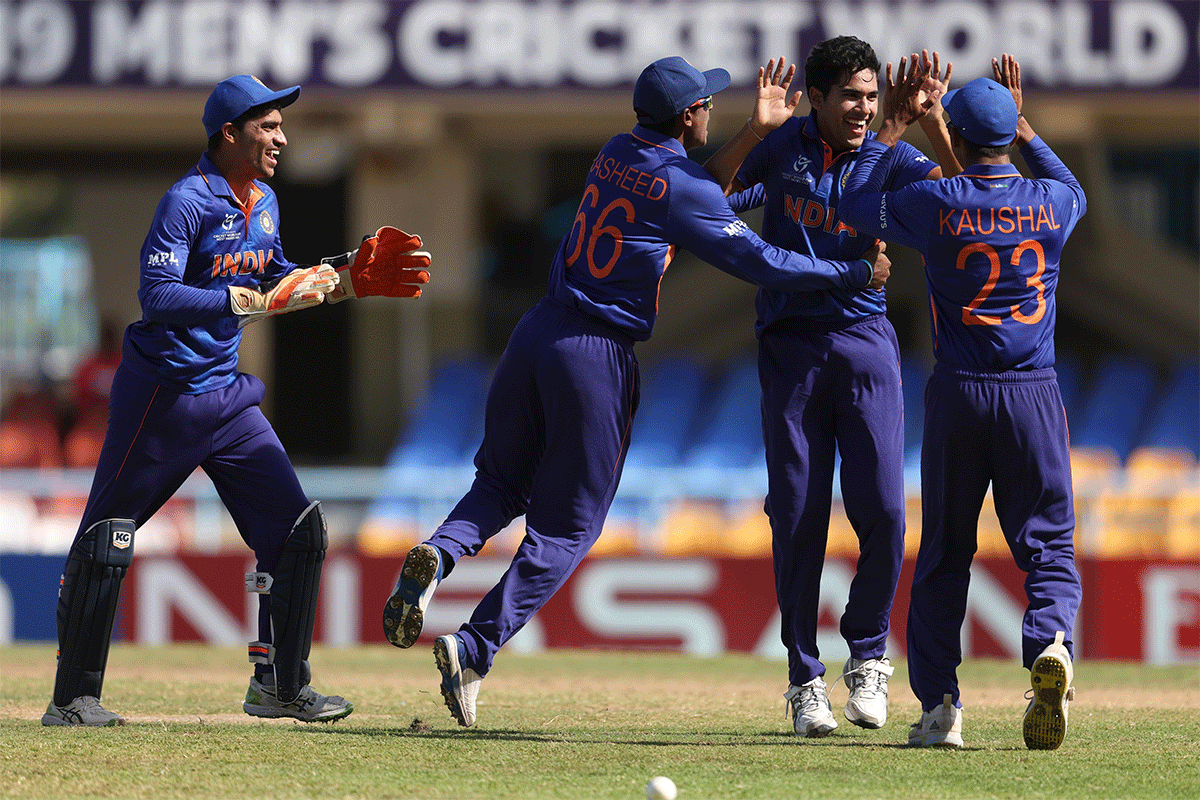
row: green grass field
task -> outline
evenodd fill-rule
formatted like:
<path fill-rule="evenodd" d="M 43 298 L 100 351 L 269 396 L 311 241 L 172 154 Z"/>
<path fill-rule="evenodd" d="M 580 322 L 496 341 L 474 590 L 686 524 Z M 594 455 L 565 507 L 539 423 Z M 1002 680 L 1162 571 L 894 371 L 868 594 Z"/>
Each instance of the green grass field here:
<path fill-rule="evenodd" d="M 105 705 L 127 717 L 128 726 L 110 729 L 44 728 L 39 721 L 52 690 L 54 650 L 50 645 L 0 647 L 0 796 L 30 798 L 641 798 L 648 778 L 662 773 L 677 782 L 680 800 L 707 798 L 1155 798 L 1200 798 L 1200 668 L 1082 662 L 1076 665 L 1077 698 L 1065 744 L 1056 752 L 1026 751 L 1019 731 L 1027 679 L 1019 664 L 973 661 L 962 668 L 965 750 L 911 750 L 903 745 L 917 710 L 902 663 L 892 680 L 890 722 L 880 731 L 864 731 L 845 722 L 826 740 L 797 739 L 784 715 L 784 665 L 743 656 L 701 659 L 661 654 L 556 652 L 532 657 L 503 653 L 482 686 L 477 728 L 457 727 L 443 706 L 431 655 L 425 645 L 407 652 L 384 646 L 314 652 L 315 688 L 349 697 L 357 707 L 352 717 L 330 725 L 252 719 L 239 710 L 250 672 L 243 650 L 186 645 L 162 649 L 113 646 L 105 689 Z M 846 689 L 838 683 L 831 696 L 839 719 Z"/>

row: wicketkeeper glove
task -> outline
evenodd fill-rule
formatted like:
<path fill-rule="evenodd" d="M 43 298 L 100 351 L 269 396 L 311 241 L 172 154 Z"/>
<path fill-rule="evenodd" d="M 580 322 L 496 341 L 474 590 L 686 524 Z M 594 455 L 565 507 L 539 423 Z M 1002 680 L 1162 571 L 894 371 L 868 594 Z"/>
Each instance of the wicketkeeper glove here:
<path fill-rule="evenodd" d="M 339 276 L 334 269 L 326 265 L 300 267 L 287 274 L 269 289 L 256 290 L 248 287 L 229 286 L 231 306 L 234 313 L 239 316 L 238 327 L 243 327 L 251 322 L 271 316 L 311 307 L 322 303 L 327 295 L 337 287 Z"/>
<path fill-rule="evenodd" d="M 328 302 L 335 303 L 345 299 L 372 296 L 417 298 L 421 295 L 420 285 L 429 282 L 430 253 L 419 249 L 423 243 L 419 235 L 409 234 L 389 225 L 381 228 L 372 236 L 365 238 L 358 249 L 341 255 L 322 259 L 321 263 L 335 268 L 340 278 L 337 290 L 328 296 Z"/>

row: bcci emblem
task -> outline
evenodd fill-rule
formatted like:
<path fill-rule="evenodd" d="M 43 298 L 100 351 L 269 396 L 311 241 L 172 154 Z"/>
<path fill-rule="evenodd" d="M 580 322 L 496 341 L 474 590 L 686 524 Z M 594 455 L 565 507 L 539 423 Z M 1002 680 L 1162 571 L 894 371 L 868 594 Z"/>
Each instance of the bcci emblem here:
<path fill-rule="evenodd" d="M 269 234 L 273 234 L 275 230 L 273 219 L 268 211 L 264 209 L 261 213 L 259 218 L 260 226 L 265 233 Z"/>

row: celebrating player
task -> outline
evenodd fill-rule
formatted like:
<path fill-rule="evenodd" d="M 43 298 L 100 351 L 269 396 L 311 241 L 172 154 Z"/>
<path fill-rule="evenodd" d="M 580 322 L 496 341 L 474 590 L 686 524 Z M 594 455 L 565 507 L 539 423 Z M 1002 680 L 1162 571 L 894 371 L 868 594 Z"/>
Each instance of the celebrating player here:
<path fill-rule="evenodd" d="M 255 552 L 258 572 L 246 575 L 247 589 L 260 594 L 259 639 L 248 647 L 254 671 L 243 707 L 249 715 L 325 722 L 350 715 L 354 706 L 339 696 L 325 696 L 311 689 L 308 661 L 327 531 L 319 503 L 308 499 L 277 436 L 259 408 L 265 391 L 260 380 L 237 370 L 240 328 L 249 322 L 345 298 L 373 294 L 416 297 L 428 277 L 429 255 L 417 250 L 421 240 L 387 227 L 354 252 L 314 267 L 297 267 L 284 258 L 279 236 L 279 210 L 274 192 L 260 180 L 273 176 L 285 139 L 281 111 L 299 97 L 300 86 L 273 92 L 251 75 L 237 75 L 218 84 L 207 100 L 202 119 L 209 141 L 195 168 L 173 186 L 161 200 L 141 252 L 139 297 L 144 317 L 127 328 L 111 392 L 108 427 L 86 507 L 61 580 L 57 612 L 59 655 L 53 698 L 42 719 L 43 725 L 124 725 L 124 719 L 102 707 L 100 697 L 121 582 L 131 562 L 136 532 L 199 466 L 207 472 L 243 538 Z"/>
<path fill-rule="evenodd" d="M 1081 185 L 1020 114 L 1022 95 L 1019 64 L 1007 54 L 993 64 L 995 80 L 979 78 L 940 99 L 949 115 L 952 147 L 965 170 L 954 179 L 916 184 L 897 191 L 881 191 L 898 153 L 895 146 L 904 130 L 940 93 L 924 84 L 926 69 L 914 60 L 907 76 L 902 58 L 893 84 L 890 65 L 880 134 L 864 147 L 841 200 L 842 218 L 860 230 L 916 249 L 923 253 L 930 296 L 936 366 L 926 388 L 921 471 L 923 519 L 907 627 L 910 683 L 924 710 L 908 737 L 913 746 L 962 747 L 962 714 L 956 670 L 962 658 L 960 639 L 980 509 L 990 483 L 999 522 L 1017 565 L 1025 572 L 1028 603 L 1022 627 L 1024 665 L 1031 670 L 1032 695 L 1023 719 L 1024 740 L 1030 749 L 1057 749 L 1065 736 L 1073 675 L 1070 637 L 1081 597 L 1080 580 L 1074 564 L 1074 520 L 1067 423 L 1054 368 L 1055 295 L 1062 245 L 1087 209 Z M 1034 179 L 1023 179 L 1008 156 L 1014 138 Z"/>
<path fill-rule="evenodd" d="M 685 153 L 706 143 L 713 95 L 727 87 L 731 76 L 723 69 L 698 70 L 680 57 L 668 57 L 652 63 L 640 74 L 632 98 L 639 125 L 609 141 L 593 161 L 573 227 L 556 252 L 550 271 L 548 294 L 517 325 L 496 370 L 487 398 L 484 439 L 475 459 L 477 473 L 473 485 L 430 539 L 410 550 L 382 617 L 386 636 L 399 648 L 416 642 L 432 592 L 460 558 L 474 555 L 515 517 L 525 514 L 526 534 L 505 574 L 456 633 L 438 636 L 433 646 L 447 707 L 461 726 L 476 723 L 476 696 L 497 652 L 559 589 L 599 536 L 620 477 L 639 396 L 639 375 L 633 345 L 650 337 L 657 314 L 658 285 L 678 246 L 685 248 L 733 276 L 782 291 L 852 290 L 883 285 L 890 264 L 878 245 L 845 259 L 829 260 L 787 252 L 764 242 L 734 215 L 716 182 Z M 786 98 L 791 76 L 773 61 L 760 71 L 752 125 L 766 132 L 789 118 L 799 97 Z"/>
<path fill-rule="evenodd" d="M 865 728 L 882 728 L 887 718 L 887 680 L 894 670 L 885 655 L 891 609 L 903 560 L 904 514 L 903 457 L 903 407 L 897 337 L 886 315 L 886 295 L 870 286 L 796 291 L 763 286 L 756 299 L 763 426 L 768 472 L 767 512 L 772 532 L 777 598 L 782 618 L 781 637 L 787 651 L 789 687 L 785 694 L 796 735 L 821 738 L 836 729 L 817 643 L 820 586 L 832 501 L 835 452 L 842 454 L 841 483 L 846 513 L 859 539 L 860 555 L 839 629 L 851 652 L 842 672 L 850 693 L 843 713 L 850 722 Z M 877 242 L 839 219 L 839 198 L 862 144 L 875 136 L 868 128 L 877 112 L 879 62 L 870 44 L 844 35 L 815 45 L 805 61 L 805 76 L 812 112 L 805 118 L 790 119 L 773 132 L 739 134 L 734 147 L 705 164 L 725 188 L 736 211 L 764 204 L 763 237 L 770 243 L 819 258 L 854 259 L 872 251 Z M 941 177 L 943 171 L 907 143 L 899 143 L 887 177 L 889 188 Z M 945 123 L 932 117 L 924 125 L 937 150 L 949 152 Z"/>

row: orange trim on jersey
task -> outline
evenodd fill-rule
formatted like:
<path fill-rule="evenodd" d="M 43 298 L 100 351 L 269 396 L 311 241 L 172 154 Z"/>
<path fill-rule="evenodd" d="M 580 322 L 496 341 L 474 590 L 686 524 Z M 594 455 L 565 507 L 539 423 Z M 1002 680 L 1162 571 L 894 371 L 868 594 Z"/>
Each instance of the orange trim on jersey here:
<path fill-rule="evenodd" d="M 657 316 L 659 309 L 659 300 L 662 282 L 666 272 L 670 264 L 673 260 L 676 250 L 676 246 L 672 243 L 668 248 L 666 256 L 664 260 L 663 270 L 658 281 L 656 286 L 655 303 L 655 313 Z"/>
<path fill-rule="evenodd" d="M 652 142 L 636 135 L 637 134 L 631 133 L 631 137 L 648 145 L 664 149 L 677 155 L 679 155 L 678 151 L 665 145 L 666 144 Z"/>
<path fill-rule="evenodd" d="M 148 403 L 142 419 L 134 436 L 131 440 L 130 445 L 120 465 L 113 477 L 114 482 L 120 474 L 133 448 L 133 444 L 137 441 L 138 436 L 143 428 L 147 417 L 159 390 L 162 387 L 156 386 L 151 398 Z"/>
<path fill-rule="evenodd" d="M 266 196 L 265 192 L 252 182 L 250 188 L 249 204 L 245 204 L 234 194 L 233 199 L 239 209 L 243 211 L 245 232 L 249 239 L 250 218 L 254 205 L 262 198 Z M 205 182 L 209 189 L 213 191 L 211 184 L 198 163 L 195 168 Z"/>
<path fill-rule="evenodd" d="M 1009 178 L 1019 178 L 1023 176 L 1018 172 L 999 174 L 986 174 L 969 172 L 965 170 L 957 177 L 968 177 L 988 179 Z"/>

